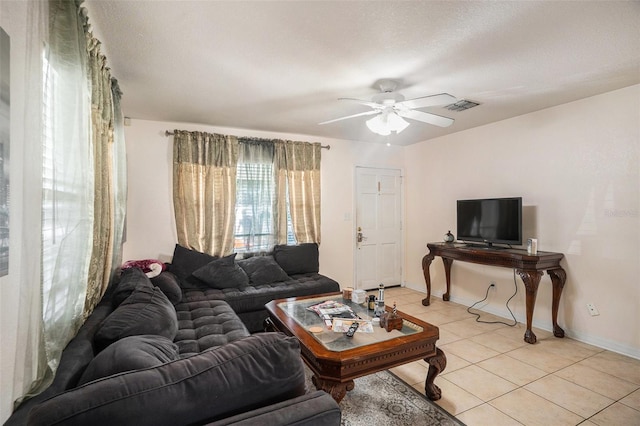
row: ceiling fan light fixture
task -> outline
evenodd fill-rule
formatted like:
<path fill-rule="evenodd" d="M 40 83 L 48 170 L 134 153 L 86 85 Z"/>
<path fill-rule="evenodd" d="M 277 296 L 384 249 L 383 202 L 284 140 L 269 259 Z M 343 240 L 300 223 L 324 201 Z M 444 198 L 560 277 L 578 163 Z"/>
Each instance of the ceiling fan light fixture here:
<path fill-rule="evenodd" d="M 394 112 L 384 112 L 366 121 L 367 127 L 374 133 L 385 136 L 389 135 L 393 132 L 400 133 L 409 126 L 409 122 L 408 122 Z"/>

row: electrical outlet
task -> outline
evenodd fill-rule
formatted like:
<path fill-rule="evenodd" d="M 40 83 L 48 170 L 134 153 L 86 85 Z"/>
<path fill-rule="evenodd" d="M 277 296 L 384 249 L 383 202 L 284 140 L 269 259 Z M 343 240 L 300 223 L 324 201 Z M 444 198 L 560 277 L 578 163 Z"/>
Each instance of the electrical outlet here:
<path fill-rule="evenodd" d="M 593 316 L 597 316 L 599 315 L 599 311 L 598 311 L 593 303 L 589 303 L 586 305 L 590 315 Z"/>

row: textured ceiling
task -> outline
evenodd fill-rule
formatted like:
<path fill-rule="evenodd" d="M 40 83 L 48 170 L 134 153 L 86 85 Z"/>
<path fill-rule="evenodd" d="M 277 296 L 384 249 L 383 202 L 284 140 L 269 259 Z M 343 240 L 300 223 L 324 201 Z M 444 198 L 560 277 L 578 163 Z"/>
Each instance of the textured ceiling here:
<path fill-rule="evenodd" d="M 124 93 L 123 109 L 126 116 L 139 119 L 193 123 L 311 136 L 406 145 L 640 83 L 640 2 L 588 1 L 508 1 L 504 2 L 422 1 L 166 1 L 86 0 L 90 21 Z M 366 116 L 320 126 L 319 122 L 369 110 L 365 106 L 337 100 L 340 96 L 368 100 L 379 91 L 374 83 L 383 77 L 401 80 L 400 91 L 407 99 L 444 92 L 482 104 L 465 112 L 453 112 L 434 106 L 423 110 L 455 118 L 454 125 L 445 129 L 414 121 L 403 133 L 386 137 L 373 134 L 365 127 Z"/>

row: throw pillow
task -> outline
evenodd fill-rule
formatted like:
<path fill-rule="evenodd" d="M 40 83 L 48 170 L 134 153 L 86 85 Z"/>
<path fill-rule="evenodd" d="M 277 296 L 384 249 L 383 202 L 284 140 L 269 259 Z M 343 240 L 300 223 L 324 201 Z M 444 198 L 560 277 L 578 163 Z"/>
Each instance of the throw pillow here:
<path fill-rule="evenodd" d="M 191 274 L 209 286 L 216 289 L 233 288 L 239 288 L 246 287 L 249 283 L 249 278 L 243 269 L 239 267 L 235 260 L 236 253 L 212 261 L 195 271 Z"/>
<path fill-rule="evenodd" d="M 94 337 L 94 345 L 97 351 L 100 351 L 119 339 L 134 335 L 143 335 L 150 334 L 162 336 L 173 340 L 178 331 L 178 323 L 175 308 L 161 290 L 156 287 L 149 288 L 148 287 L 136 288 L 129 297 L 102 322 Z"/>
<path fill-rule="evenodd" d="M 114 343 L 98 354 L 89 364 L 80 378 L 78 386 L 88 382 L 122 372 L 157 366 L 180 358 L 177 345 L 165 337 L 152 335 L 143 335 L 126 337 Z"/>
<path fill-rule="evenodd" d="M 255 285 L 263 285 L 277 282 L 286 281 L 290 279 L 286 272 L 277 264 L 272 256 L 256 256 L 247 259 L 239 260 L 237 263 L 247 274 L 251 283 Z"/>
<path fill-rule="evenodd" d="M 174 305 L 178 304 L 182 299 L 182 291 L 175 275 L 167 271 L 161 273 L 157 277 L 151 278 L 151 283 L 155 286 L 161 289 L 164 294 L 166 295 L 170 302 Z"/>
<path fill-rule="evenodd" d="M 217 256 L 211 256 L 211 255 L 186 248 L 178 244 L 176 244 L 171 264 L 169 266 L 169 270 L 177 276 L 181 280 L 183 280 L 191 275 L 196 270 L 204 266 L 210 262 L 218 258 Z"/>
<path fill-rule="evenodd" d="M 129 297 L 136 288 L 141 287 L 146 287 L 151 289 L 153 286 L 150 280 L 140 268 L 128 268 L 121 271 L 120 279 L 113 292 L 112 299 L 112 307 L 115 309 L 125 300 Z"/>
<path fill-rule="evenodd" d="M 304 243 L 295 246 L 281 245 L 274 246 L 274 258 L 276 261 L 288 275 L 312 273 L 319 273 L 319 258 L 318 245 L 315 243 Z"/>

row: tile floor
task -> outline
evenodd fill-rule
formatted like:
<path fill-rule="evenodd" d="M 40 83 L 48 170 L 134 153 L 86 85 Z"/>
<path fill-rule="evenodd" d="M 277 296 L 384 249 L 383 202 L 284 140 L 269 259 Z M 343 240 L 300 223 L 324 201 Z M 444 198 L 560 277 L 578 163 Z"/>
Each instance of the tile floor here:
<path fill-rule="evenodd" d="M 474 316 L 468 313 L 465 306 L 432 297 L 430 307 L 422 306 L 421 301 L 425 294 L 407 288 L 389 288 L 384 293 L 388 304 L 392 300 L 397 302 L 399 310 L 438 326 L 440 331 L 438 345 L 445 353 L 448 362 L 445 371 L 437 377 L 435 382 L 442 390 L 442 399 L 436 402 L 442 407 L 469 426 L 480 425 L 640 425 L 640 361 L 568 338 L 558 339 L 545 330 L 534 329 L 538 342 L 532 346 L 523 341 L 525 325 L 519 324 L 514 327 L 503 325 L 477 323 Z M 391 369 L 394 373 L 423 393 L 428 365 L 423 360 Z M 482 313 L 481 320 L 505 320 L 486 313 Z"/>

